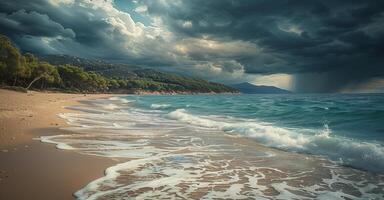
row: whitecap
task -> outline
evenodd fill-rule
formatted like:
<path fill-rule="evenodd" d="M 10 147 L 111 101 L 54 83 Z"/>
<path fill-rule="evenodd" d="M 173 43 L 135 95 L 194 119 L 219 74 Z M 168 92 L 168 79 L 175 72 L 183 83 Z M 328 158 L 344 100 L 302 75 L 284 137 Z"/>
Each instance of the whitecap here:
<path fill-rule="evenodd" d="M 151 107 L 153 109 L 161 109 L 168 108 L 172 105 L 168 104 L 151 104 L 150 108 Z"/>
<path fill-rule="evenodd" d="M 327 124 L 324 124 L 324 129 L 320 130 L 316 133 L 311 133 L 315 130 L 303 129 L 290 129 L 276 126 L 272 124 L 262 123 L 257 121 L 253 121 L 238 119 L 232 119 L 226 122 L 224 117 L 219 121 L 207 116 L 201 116 L 188 113 L 185 109 L 178 109 L 167 114 L 168 118 L 194 125 L 218 129 L 231 134 L 236 134 L 252 138 L 267 146 L 287 150 L 297 151 L 307 153 L 326 156 L 333 161 L 336 161 L 342 164 L 358 168 L 376 172 L 384 172 L 384 147 L 379 144 L 368 142 L 359 141 L 338 136 L 331 136 L 331 130 Z"/>

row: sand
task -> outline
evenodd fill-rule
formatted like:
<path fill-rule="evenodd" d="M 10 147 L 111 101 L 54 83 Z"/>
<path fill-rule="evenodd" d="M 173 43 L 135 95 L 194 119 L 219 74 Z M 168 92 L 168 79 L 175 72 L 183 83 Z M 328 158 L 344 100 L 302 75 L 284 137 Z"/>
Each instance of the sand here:
<path fill-rule="evenodd" d="M 99 177 L 103 176 L 103 170 L 117 162 L 111 159 L 92 156 L 87 156 L 76 152 L 59 150 L 55 146 L 40 142 L 37 138 L 42 135 L 48 135 L 67 134 L 69 133 L 58 128 L 67 126 L 64 120 L 60 119 L 56 114 L 68 111 L 63 107 L 77 104 L 79 100 L 83 100 L 111 96 L 104 94 L 91 95 L 75 94 L 51 93 L 34 92 L 24 93 L 0 89 L 0 199 L 10 199 L 14 200 L 19 199 L 53 199 L 57 200 L 64 199 L 75 199 L 72 194 L 91 181 Z"/>

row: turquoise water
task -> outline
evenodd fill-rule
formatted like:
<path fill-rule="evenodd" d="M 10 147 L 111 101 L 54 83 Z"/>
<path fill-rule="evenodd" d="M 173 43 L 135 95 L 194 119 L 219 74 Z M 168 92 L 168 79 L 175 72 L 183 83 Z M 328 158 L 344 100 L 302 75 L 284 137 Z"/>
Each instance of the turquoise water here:
<path fill-rule="evenodd" d="M 375 171 L 384 172 L 384 95 L 380 94 L 316 94 L 306 95 L 292 94 L 290 95 L 164 95 L 128 96 L 123 98 L 131 101 L 131 105 L 144 111 L 156 111 L 163 117 L 193 125 L 219 129 L 227 133 L 251 138 L 265 145 L 285 150 L 297 151 L 306 153 L 324 155 L 334 161 L 354 167 Z"/>
<path fill-rule="evenodd" d="M 332 134 L 345 137 L 382 143 L 384 140 L 384 95 L 376 94 L 325 95 L 320 94 L 318 95 L 182 95 L 168 96 L 164 95 L 154 96 L 150 95 L 144 96 L 130 96 L 125 98 L 131 100 L 135 100 L 134 105 L 146 109 L 158 109 L 166 112 L 170 112 L 179 109 L 185 109 L 185 112 L 198 115 L 220 115 L 230 117 L 248 119 L 254 119 L 275 124 L 277 126 L 292 128 L 301 128 L 317 130 L 322 130 L 326 124 L 332 130 Z M 314 132 L 308 132 L 309 135 Z"/>

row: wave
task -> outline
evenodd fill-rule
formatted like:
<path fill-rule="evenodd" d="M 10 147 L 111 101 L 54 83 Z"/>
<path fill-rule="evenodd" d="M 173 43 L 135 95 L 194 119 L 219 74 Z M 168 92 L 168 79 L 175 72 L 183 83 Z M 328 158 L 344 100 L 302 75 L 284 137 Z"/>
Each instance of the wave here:
<path fill-rule="evenodd" d="M 42 136 L 40 137 L 40 141 L 46 143 L 55 144 L 58 149 L 68 150 L 72 150 L 76 149 L 66 143 L 62 142 L 58 142 L 54 141 L 54 139 L 59 138 L 64 136 L 65 137 L 68 135 L 55 135 L 53 136 Z"/>
<path fill-rule="evenodd" d="M 114 110 L 118 108 L 119 108 L 119 106 L 115 104 L 110 103 L 110 104 L 103 105 L 103 108 L 107 110 Z"/>
<path fill-rule="evenodd" d="M 109 100 L 116 101 L 120 101 L 122 103 L 127 103 L 134 102 L 129 100 L 128 100 L 124 98 L 118 97 L 110 97 Z"/>
<path fill-rule="evenodd" d="M 304 129 L 290 129 L 278 127 L 272 124 L 262 123 L 262 122 L 237 119 L 220 118 L 211 116 L 202 116 L 190 114 L 184 109 L 178 109 L 167 114 L 165 117 L 193 125 L 217 129 L 230 134 L 236 134 L 256 139 L 258 141 L 267 146 L 284 150 L 288 150 L 326 156 L 331 160 L 340 164 L 375 172 L 384 172 L 384 147 L 379 144 L 360 141 L 331 135 L 332 132 L 326 123 L 324 129 L 316 133 L 312 130 Z M 304 134 L 309 131 L 312 134 Z"/>
<path fill-rule="evenodd" d="M 172 105 L 168 104 L 151 104 L 150 108 L 151 107 L 153 109 L 163 109 L 168 108 Z"/>

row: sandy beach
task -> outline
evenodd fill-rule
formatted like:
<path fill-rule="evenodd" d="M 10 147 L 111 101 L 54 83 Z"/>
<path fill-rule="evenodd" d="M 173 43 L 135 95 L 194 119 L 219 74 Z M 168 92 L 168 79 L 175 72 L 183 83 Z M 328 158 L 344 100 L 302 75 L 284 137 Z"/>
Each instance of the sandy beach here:
<path fill-rule="evenodd" d="M 74 192 L 94 179 L 103 175 L 103 170 L 115 162 L 110 159 L 93 156 L 86 156 L 75 152 L 59 150 L 54 145 L 44 144 L 35 139 L 42 135 L 49 135 L 66 134 L 66 132 L 57 128 L 67 126 L 64 120 L 60 119 L 57 114 L 62 112 L 66 112 L 65 106 L 77 104 L 79 100 L 84 100 L 109 96 L 101 94 L 91 95 L 34 92 L 24 93 L 0 89 L 0 199 L 73 199 Z"/>

